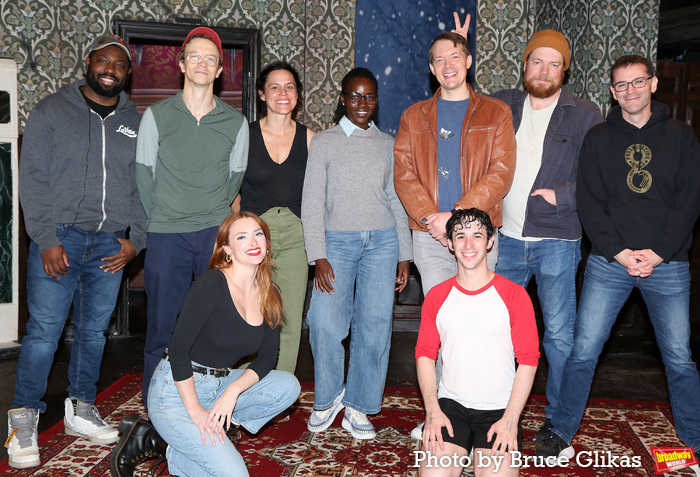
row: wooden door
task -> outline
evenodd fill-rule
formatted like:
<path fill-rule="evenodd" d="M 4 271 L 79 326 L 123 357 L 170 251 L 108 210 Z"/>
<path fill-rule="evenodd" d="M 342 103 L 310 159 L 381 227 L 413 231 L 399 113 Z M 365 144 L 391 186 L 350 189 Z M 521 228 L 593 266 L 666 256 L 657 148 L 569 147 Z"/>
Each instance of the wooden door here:
<path fill-rule="evenodd" d="M 659 81 L 655 99 L 667 105 L 671 110 L 671 116 L 684 121 L 693 128 L 700 141 L 700 62 L 685 62 L 659 61 L 657 65 L 657 76 Z M 695 224 L 694 233 L 694 241 L 689 252 L 691 264 L 700 264 L 700 220 Z"/>

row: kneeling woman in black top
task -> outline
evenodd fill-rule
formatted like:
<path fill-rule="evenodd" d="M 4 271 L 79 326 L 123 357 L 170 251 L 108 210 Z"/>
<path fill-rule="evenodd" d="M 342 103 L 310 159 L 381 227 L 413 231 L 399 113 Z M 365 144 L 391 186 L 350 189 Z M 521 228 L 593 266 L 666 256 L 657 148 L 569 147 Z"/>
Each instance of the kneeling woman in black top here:
<path fill-rule="evenodd" d="M 248 476 L 244 461 L 225 433 L 231 425 L 239 425 L 253 433 L 257 433 L 264 424 L 294 403 L 300 392 L 299 382 L 291 373 L 274 370 L 279 346 L 279 326 L 284 318 L 279 289 L 272 283 L 271 254 L 268 227 L 256 214 L 239 212 L 227 217 L 218 230 L 210 267 L 193 285 L 184 302 L 167 353 L 156 369 L 149 388 L 148 411 L 152 424 L 167 444 L 166 458 L 171 475 L 220 475 Z M 112 469 L 118 475 L 131 475 L 128 462 L 151 449 L 158 453 L 158 444 L 149 445 L 149 439 L 155 442 L 145 421 L 125 418 L 120 428 L 124 435 L 113 452 Z M 230 368 L 241 359 L 257 352 L 257 356 L 245 370 Z"/>

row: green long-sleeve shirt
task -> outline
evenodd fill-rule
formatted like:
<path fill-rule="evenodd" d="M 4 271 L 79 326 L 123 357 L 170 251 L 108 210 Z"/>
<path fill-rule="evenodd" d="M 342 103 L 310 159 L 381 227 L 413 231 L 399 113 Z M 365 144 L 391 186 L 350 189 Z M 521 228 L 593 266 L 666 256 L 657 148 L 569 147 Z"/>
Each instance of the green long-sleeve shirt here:
<path fill-rule="evenodd" d="M 192 232 L 219 225 L 230 212 L 230 205 L 238 192 L 247 165 L 248 147 L 248 125 L 245 117 L 215 96 L 216 107 L 198 121 L 186 107 L 180 91 L 177 95 L 153 104 L 144 113 L 139 132 L 136 159 L 137 186 L 148 218 L 147 232 L 174 233 Z"/>

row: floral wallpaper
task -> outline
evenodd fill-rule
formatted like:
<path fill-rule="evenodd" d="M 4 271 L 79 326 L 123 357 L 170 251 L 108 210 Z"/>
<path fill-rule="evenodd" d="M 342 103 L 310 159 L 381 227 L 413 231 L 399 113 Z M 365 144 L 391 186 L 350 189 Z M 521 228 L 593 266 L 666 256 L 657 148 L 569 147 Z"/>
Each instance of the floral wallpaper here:
<path fill-rule="evenodd" d="M 610 106 L 609 79 L 609 69 L 616 58 L 625 54 L 638 54 L 646 57 L 655 65 L 658 42 L 659 0 L 550 0 L 546 1 L 528 0 L 483 0 L 478 2 L 477 53 L 477 71 L 476 76 L 478 88 L 487 92 L 519 85 L 522 67 L 522 53 L 531 34 L 540 29 L 551 28 L 562 32 L 569 40 L 572 54 L 570 79 L 567 88 L 575 94 L 593 102 L 606 114 Z"/>
<path fill-rule="evenodd" d="M 22 129 L 28 113 L 40 98 L 82 75 L 84 57 L 93 38 L 108 31 L 114 18 L 140 21 L 175 22 L 183 18 L 193 18 L 212 26 L 259 28 L 263 41 L 263 65 L 275 59 L 285 59 L 300 70 L 306 93 L 300 121 L 317 130 L 321 130 L 331 125 L 339 81 L 347 70 L 353 66 L 355 7 L 353 0 L 0 0 L 0 57 L 13 57 L 19 66 L 19 106 Z M 554 28 L 563 32 L 572 44 L 572 72 L 568 87 L 575 93 L 592 101 L 606 111 L 610 100 L 607 87 L 609 67 L 617 56 L 626 53 L 639 53 L 655 61 L 658 29 L 659 0 L 478 0 L 477 6 L 476 88 L 487 92 L 520 84 L 521 54 L 532 32 L 542 28 Z"/>
<path fill-rule="evenodd" d="M 0 0 L 0 57 L 13 57 L 18 64 L 19 110 L 22 132 L 29 110 L 44 96 L 55 91 L 62 85 L 81 78 L 87 49 L 95 37 L 109 31 L 113 19 L 174 23 L 183 18 L 194 19 L 210 26 L 256 28 L 262 32 L 262 65 L 277 59 L 287 60 L 299 70 L 305 90 L 304 110 L 300 113 L 299 121 L 316 130 L 322 130 L 331 125 L 339 80 L 353 64 L 355 7 L 353 0 L 60 0 Z"/>
<path fill-rule="evenodd" d="M 520 78 L 522 69 L 522 53 L 529 38 L 534 29 L 534 17 L 531 13 L 535 8 L 536 0 L 481 0 L 477 2 L 477 43 L 474 57 L 476 64 L 475 82 L 474 86 L 477 91 L 488 93 L 503 89 L 517 87 L 521 82 Z"/>

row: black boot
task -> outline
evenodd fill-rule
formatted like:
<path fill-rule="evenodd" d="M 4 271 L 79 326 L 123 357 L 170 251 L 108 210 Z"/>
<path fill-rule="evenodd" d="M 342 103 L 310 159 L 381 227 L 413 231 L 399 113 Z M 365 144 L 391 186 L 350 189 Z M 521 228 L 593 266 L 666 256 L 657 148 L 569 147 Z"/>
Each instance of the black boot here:
<path fill-rule="evenodd" d="M 132 477 L 137 465 L 153 457 L 165 458 L 167 444 L 159 435 L 150 422 L 128 413 L 122 420 L 119 427 L 121 438 L 111 452 L 110 461 L 110 469 L 112 477 Z"/>

